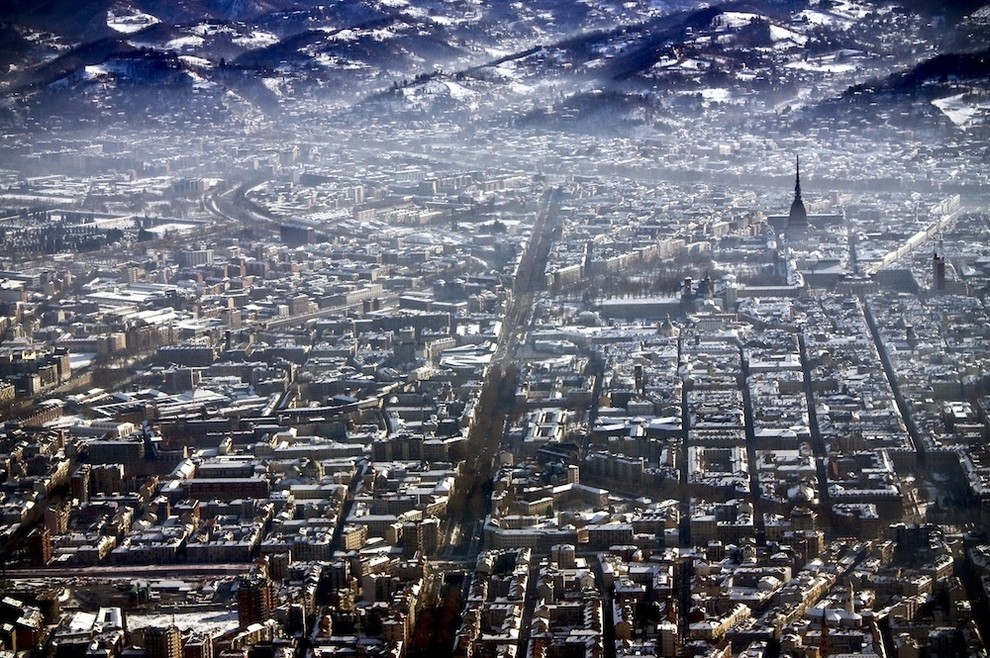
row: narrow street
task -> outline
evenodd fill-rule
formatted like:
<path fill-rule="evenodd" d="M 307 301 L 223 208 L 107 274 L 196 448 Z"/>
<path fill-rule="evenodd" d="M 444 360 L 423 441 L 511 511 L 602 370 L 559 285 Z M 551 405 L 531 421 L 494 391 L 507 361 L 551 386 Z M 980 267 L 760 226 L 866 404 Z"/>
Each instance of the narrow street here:
<path fill-rule="evenodd" d="M 831 506 L 827 474 L 828 456 L 825 443 L 820 431 L 816 408 L 813 388 L 812 367 L 808 354 L 804 334 L 799 332 L 798 339 L 804 384 L 804 391 L 808 412 L 809 426 L 812 447 L 815 458 L 819 498 L 819 518 L 827 535 L 831 527 Z"/>
<path fill-rule="evenodd" d="M 918 469 L 923 469 L 926 462 L 927 452 L 927 447 L 917 427 L 909 406 L 902 393 L 888 353 L 868 300 L 864 296 L 861 300 L 866 321 L 886 377 L 894 398 L 898 410 L 905 424 L 910 439 L 915 449 Z"/>
<path fill-rule="evenodd" d="M 740 344 L 740 358 L 742 377 L 742 386 L 741 390 L 743 402 L 747 461 L 750 483 L 750 495 L 753 505 L 753 521 L 758 545 L 765 545 L 766 539 L 765 507 L 759 481 L 759 465 L 756 450 L 755 424 L 753 406 L 749 383 L 749 360 L 744 346 Z"/>

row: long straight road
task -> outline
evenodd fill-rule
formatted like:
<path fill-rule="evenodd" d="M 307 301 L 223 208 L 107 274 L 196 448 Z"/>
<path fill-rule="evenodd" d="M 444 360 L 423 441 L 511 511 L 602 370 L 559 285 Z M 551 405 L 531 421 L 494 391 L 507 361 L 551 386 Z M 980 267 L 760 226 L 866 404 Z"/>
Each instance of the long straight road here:
<path fill-rule="evenodd" d="M 22 581 L 50 580 L 56 578 L 68 578 L 128 579 L 137 578 L 197 576 L 212 577 L 232 576 L 250 571 L 254 563 L 228 563 L 212 564 L 133 565 L 93 566 L 50 567 L 23 569 L 6 569 L 6 577 L 11 580 Z"/>
<path fill-rule="evenodd" d="M 816 466 L 816 473 L 818 482 L 820 518 L 827 532 L 831 530 L 831 505 L 827 467 L 829 458 L 825 442 L 821 433 L 817 415 L 813 383 L 814 368 L 810 360 L 804 333 L 798 335 L 799 350 L 802 367 L 804 393 L 808 410 L 810 435 Z"/>
<path fill-rule="evenodd" d="M 480 532 L 488 512 L 492 477 L 506 422 L 512 411 L 515 393 L 516 353 L 532 320 L 532 310 L 536 295 L 545 286 L 544 273 L 554 234 L 560 226 L 560 188 L 552 188 L 543 194 L 531 233 L 517 270 L 497 347 L 480 392 L 474 419 L 468 437 L 467 459 L 457 486 L 463 494 L 463 505 L 451 505 L 449 522 L 461 525 L 461 533 L 450 533 L 451 538 L 459 534 L 455 545 L 451 545 L 448 554 L 457 557 L 475 557 L 484 548 Z"/>

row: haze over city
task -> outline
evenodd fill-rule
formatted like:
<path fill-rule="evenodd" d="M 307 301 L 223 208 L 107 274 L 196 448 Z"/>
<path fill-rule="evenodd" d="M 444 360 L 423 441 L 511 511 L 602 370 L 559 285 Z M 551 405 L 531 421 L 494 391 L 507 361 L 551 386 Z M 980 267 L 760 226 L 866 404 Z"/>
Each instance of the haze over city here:
<path fill-rule="evenodd" d="M 0 658 L 773 658 L 986 656 L 990 573 L 990 6 L 979 1 L 761 0 L 710 3 L 676 0 L 7 0 L 0 16 Z"/>

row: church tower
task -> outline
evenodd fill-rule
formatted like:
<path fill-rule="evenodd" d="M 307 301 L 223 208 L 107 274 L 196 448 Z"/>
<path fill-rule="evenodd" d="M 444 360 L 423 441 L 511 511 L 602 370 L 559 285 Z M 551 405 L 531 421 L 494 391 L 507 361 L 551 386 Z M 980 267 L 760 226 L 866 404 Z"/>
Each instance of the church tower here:
<path fill-rule="evenodd" d="M 788 217 L 787 226 L 788 232 L 797 230 L 800 231 L 807 229 L 808 225 L 808 216 L 802 198 L 800 179 L 800 172 L 799 157 L 796 157 L 795 195 L 791 205 Z"/>

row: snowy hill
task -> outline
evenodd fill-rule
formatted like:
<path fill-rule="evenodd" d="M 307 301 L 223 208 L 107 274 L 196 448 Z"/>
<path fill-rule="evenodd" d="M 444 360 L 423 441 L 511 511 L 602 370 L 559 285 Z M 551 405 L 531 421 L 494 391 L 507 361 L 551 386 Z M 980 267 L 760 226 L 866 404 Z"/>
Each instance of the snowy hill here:
<path fill-rule="evenodd" d="M 31 123 L 51 117 L 70 121 L 102 115 L 133 122 L 187 116 L 196 123 L 243 121 L 251 114 L 303 116 L 319 109 L 356 117 L 369 112 L 421 116 L 460 114 L 474 121 L 592 124 L 610 115 L 633 123 L 675 113 L 682 104 L 787 111 L 833 103 L 848 89 L 916 67 L 925 57 L 952 52 L 981 30 L 978 13 L 932 18 L 932 5 L 907 8 L 894 3 L 842 0 L 729 2 L 712 6 L 687 0 L 535 0 L 526 2 L 462 0 L 226 0 L 44 0 L 40 2 L 15 1 L 0 29 L 0 105 Z M 165 88 L 172 94 L 165 103 L 157 98 Z M 965 96 L 944 106 L 955 109 Z"/>

